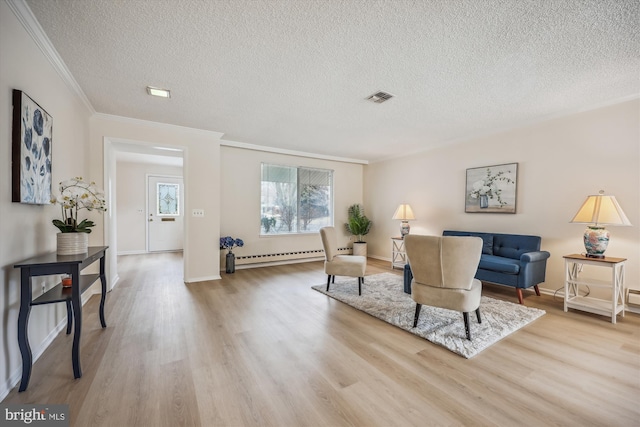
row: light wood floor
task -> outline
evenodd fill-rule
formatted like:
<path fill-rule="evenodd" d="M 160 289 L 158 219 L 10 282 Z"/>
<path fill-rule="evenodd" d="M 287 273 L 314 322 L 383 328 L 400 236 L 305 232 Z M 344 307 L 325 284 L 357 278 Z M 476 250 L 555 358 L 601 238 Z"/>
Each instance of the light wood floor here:
<path fill-rule="evenodd" d="M 640 419 L 640 316 L 629 314 L 614 326 L 604 317 L 578 312 L 563 313 L 561 300 L 526 292 L 525 304 L 546 310 L 548 314 L 468 360 L 312 290 L 310 286 L 326 282 L 320 262 L 240 270 L 217 281 L 183 285 L 180 255 L 164 254 L 145 256 L 124 256 L 119 259 L 120 284 L 107 296 L 107 329 L 101 329 L 97 315 L 99 297 L 93 297 L 84 308 L 82 351 L 83 378 L 74 381 L 70 359 L 72 336 L 60 335 L 35 365 L 27 392 L 12 391 L 3 403 L 70 404 L 71 426 L 485 426 L 637 426 Z M 516 302 L 515 292 L 510 288 L 485 284 L 483 294 Z M 370 259 L 367 274 L 390 271 L 389 264 Z"/>

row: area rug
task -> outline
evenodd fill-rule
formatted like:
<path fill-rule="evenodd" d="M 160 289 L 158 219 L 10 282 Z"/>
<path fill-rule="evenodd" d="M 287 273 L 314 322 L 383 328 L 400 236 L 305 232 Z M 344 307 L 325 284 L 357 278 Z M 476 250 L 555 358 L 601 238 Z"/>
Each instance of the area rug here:
<path fill-rule="evenodd" d="M 415 307 L 415 303 L 409 294 L 403 293 L 403 277 L 390 273 L 383 273 L 366 277 L 361 296 L 358 295 L 357 278 L 336 277 L 335 283 L 330 286 L 329 292 L 326 292 L 326 284 L 313 286 L 312 289 L 327 295 L 366 313 L 446 348 L 455 353 L 466 358 L 470 358 L 517 330 L 545 314 L 544 310 L 524 306 L 483 296 L 480 305 L 482 323 L 478 325 L 475 313 L 469 314 L 472 341 L 466 339 L 462 314 L 459 312 L 423 305 L 417 327 L 412 329 Z"/>

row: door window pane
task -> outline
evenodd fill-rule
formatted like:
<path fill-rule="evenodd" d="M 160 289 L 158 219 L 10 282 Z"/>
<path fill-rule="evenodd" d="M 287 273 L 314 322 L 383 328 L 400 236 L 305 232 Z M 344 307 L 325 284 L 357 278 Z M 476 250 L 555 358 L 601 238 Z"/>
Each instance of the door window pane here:
<path fill-rule="evenodd" d="M 158 200 L 157 213 L 158 216 L 177 216 L 180 214 L 179 209 L 179 184 L 167 183 L 157 183 L 157 202 Z"/>

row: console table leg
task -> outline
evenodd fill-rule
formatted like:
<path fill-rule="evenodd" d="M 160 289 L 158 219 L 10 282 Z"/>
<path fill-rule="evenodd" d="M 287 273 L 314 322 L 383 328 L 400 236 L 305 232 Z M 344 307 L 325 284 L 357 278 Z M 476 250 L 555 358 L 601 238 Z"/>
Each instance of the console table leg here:
<path fill-rule="evenodd" d="M 23 269 L 21 273 L 21 300 L 18 319 L 18 342 L 22 357 L 22 376 L 19 391 L 25 391 L 29 383 L 32 366 L 32 354 L 28 337 L 28 323 L 31 306 L 32 293 L 30 275 L 28 269 Z"/>
<path fill-rule="evenodd" d="M 101 298 L 99 310 L 100 319 L 102 327 L 105 328 L 107 327 L 105 318 L 104 309 L 106 299 L 107 289 L 107 284 L 105 272 L 105 255 L 100 260 L 100 269 L 101 291 Z"/>
<path fill-rule="evenodd" d="M 72 361 L 74 374 L 74 378 L 79 378 L 82 376 L 82 372 L 80 362 L 80 343 L 82 324 L 82 319 L 81 296 L 79 278 L 79 271 L 74 271 L 73 275 L 72 294 L 72 308 L 75 321 L 74 328 L 74 334 L 72 350 Z"/>
<path fill-rule="evenodd" d="M 71 302 L 70 300 L 66 300 L 67 316 L 67 326 L 66 333 L 68 336 L 71 332 L 71 330 L 73 322 L 73 314 Z"/>

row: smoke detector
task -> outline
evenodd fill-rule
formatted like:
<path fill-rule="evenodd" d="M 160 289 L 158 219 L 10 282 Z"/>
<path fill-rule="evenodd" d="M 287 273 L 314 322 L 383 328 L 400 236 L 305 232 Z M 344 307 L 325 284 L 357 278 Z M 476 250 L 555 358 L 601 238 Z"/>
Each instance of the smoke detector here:
<path fill-rule="evenodd" d="M 369 100 L 376 103 L 382 103 L 388 100 L 394 96 L 394 95 L 391 94 L 386 92 L 380 91 L 378 92 L 373 94 L 367 98 Z"/>

